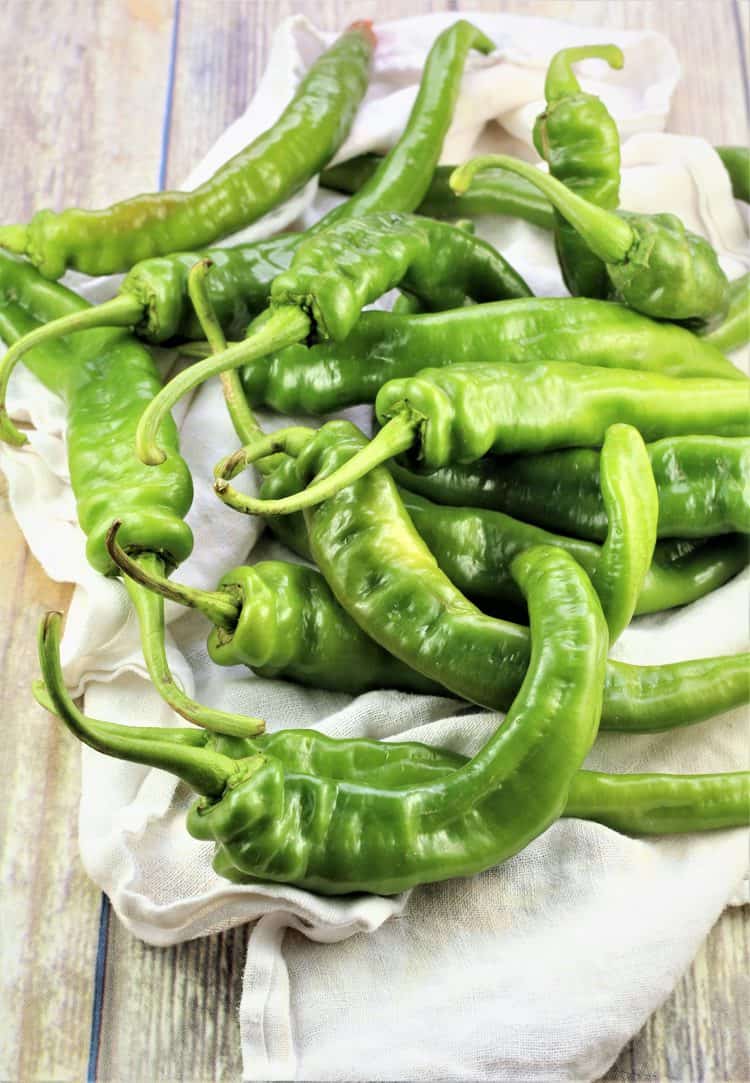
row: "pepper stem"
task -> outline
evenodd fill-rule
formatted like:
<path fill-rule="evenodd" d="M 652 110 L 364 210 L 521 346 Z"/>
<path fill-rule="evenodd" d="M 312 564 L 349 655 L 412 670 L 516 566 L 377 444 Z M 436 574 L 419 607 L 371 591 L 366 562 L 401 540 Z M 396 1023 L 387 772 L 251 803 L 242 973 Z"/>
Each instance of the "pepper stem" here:
<path fill-rule="evenodd" d="M 227 343 L 207 290 L 205 280 L 213 264 L 211 258 L 204 258 L 193 266 L 188 277 L 188 293 L 198 319 L 208 341 L 210 354 L 219 354 L 227 350 Z M 261 431 L 259 424 L 248 404 L 237 369 L 232 369 L 220 374 L 225 401 L 235 432 L 244 445 Z"/>
<path fill-rule="evenodd" d="M 470 186 L 474 175 L 486 169 L 501 167 L 524 178 L 538 188 L 549 200 L 554 207 L 578 233 L 593 253 L 606 264 L 624 263 L 636 238 L 631 226 L 618 214 L 605 210 L 581 198 L 556 179 L 525 162 L 505 155 L 487 155 L 477 157 L 454 170 L 449 181 L 452 190 L 458 195 L 465 193 Z"/>
<path fill-rule="evenodd" d="M 256 445 L 241 449 L 218 464 L 214 471 L 216 477 L 215 490 L 224 503 L 245 514 L 270 515 L 288 515 L 319 504 L 360 479 L 380 465 L 413 445 L 415 431 L 423 418 L 407 409 L 393 417 L 366 446 L 336 471 L 300 492 L 284 498 L 264 500 L 242 494 L 227 483 L 246 466 L 279 448 Z"/>
<path fill-rule="evenodd" d="M 141 461 L 148 465 L 159 465 L 166 457 L 156 441 L 159 429 L 165 417 L 181 397 L 212 376 L 244 365 L 301 340 L 310 333 L 311 319 L 295 305 L 287 305 L 267 311 L 266 318 L 257 318 L 251 326 L 249 337 L 242 342 L 183 371 L 168 383 L 143 412 L 136 433 L 136 452 Z"/>
<path fill-rule="evenodd" d="M 624 57 L 620 48 L 612 44 L 606 45 L 587 45 L 563 49 L 553 56 L 548 69 L 545 84 L 545 98 L 549 104 L 579 93 L 581 89 L 577 78 L 572 69 L 572 64 L 590 58 L 605 60 L 612 69 L 621 69 L 624 64 Z"/>
<path fill-rule="evenodd" d="M 143 313 L 143 306 L 134 296 L 122 294 L 107 302 L 61 317 L 31 331 L 10 346 L 0 363 L 0 440 L 19 446 L 26 443 L 26 438 L 8 418 L 5 403 L 10 376 L 16 365 L 27 352 L 49 341 L 80 331 L 108 326 L 130 326 L 136 324 Z"/>
<path fill-rule="evenodd" d="M 55 712 L 79 740 L 105 755 L 166 770 L 179 777 L 200 794 L 217 797 L 223 793 L 230 778 L 237 773 L 238 763 L 228 757 L 204 748 L 195 748 L 160 740 L 144 739 L 132 735 L 129 727 L 109 723 L 106 732 L 79 711 L 66 690 L 62 674 L 59 652 L 61 613 L 51 612 L 41 620 L 38 639 L 39 659 L 47 694 Z"/>
<path fill-rule="evenodd" d="M 150 677 L 158 692 L 174 711 L 194 724 L 215 732 L 231 736 L 252 737 L 263 731 L 265 725 L 262 720 L 234 714 L 200 704 L 188 696 L 178 687 L 170 670 L 166 656 L 164 610 L 162 597 L 145 588 L 127 576 L 124 583 L 136 611 L 140 628 L 142 649 Z M 162 561 L 154 553 L 144 553 L 138 556 L 137 561 L 150 574 L 162 575 L 164 569 Z"/>
<path fill-rule="evenodd" d="M 127 577 L 149 590 L 179 604 L 199 610 L 215 625 L 230 633 L 235 631 L 239 616 L 241 605 L 226 592 L 217 591 L 211 592 L 189 587 L 175 582 L 160 574 L 152 568 L 147 570 L 144 565 L 127 554 L 117 541 L 117 534 L 122 522 L 118 520 L 113 522 L 106 536 L 106 548 L 113 561 Z"/>

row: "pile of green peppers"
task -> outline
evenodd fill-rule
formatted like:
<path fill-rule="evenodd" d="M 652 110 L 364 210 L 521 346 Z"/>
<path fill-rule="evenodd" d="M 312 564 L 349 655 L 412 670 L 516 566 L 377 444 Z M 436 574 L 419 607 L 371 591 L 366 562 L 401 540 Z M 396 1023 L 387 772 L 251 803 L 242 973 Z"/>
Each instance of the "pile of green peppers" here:
<path fill-rule="evenodd" d="M 25 442 L 3 406 L 10 372 L 20 360 L 67 405 L 69 473 L 90 562 L 102 575 L 121 576 L 137 613 L 148 671 L 164 699 L 193 725 L 179 729 L 121 725 L 85 717 L 66 690 L 60 662 L 60 614 L 48 614 L 40 626 L 38 700 L 82 741 L 104 754 L 170 771 L 197 792 L 185 826 L 194 837 L 215 843 L 215 872 L 234 882 L 278 881 L 325 894 L 393 892 L 491 868 L 522 849 L 560 817 L 579 817 L 635 836 L 723 829 L 750 824 L 750 771 L 705 775 L 609 775 L 582 768 L 600 729 L 651 733 L 701 722 L 750 702 L 749 654 L 653 666 L 628 665 L 609 658 L 610 648 L 636 616 L 689 605 L 743 572 L 750 529 L 750 386 L 726 354 L 750 339 L 747 277 L 729 284 L 710 245 L 671 214 L 635 215 L 619 208 L 621 141 L 603 101 L 581 90 L 572 65 L 592 57 L 622 68 L 623 56 L 612 44 L 564 49 L 551 60 L 533 142 L 549 172 L 506 156 L 481 157 L 456 168 L 437 166 L 469 53 L 495 47 L 476 27 L 459 18 L 434 41 L 408 122 L 391 152 L 324 169 L 346 136 L 367 85 L 376 36 L 369 23 L 355 23 L 315 62 L 277 123 L 193 192 L 139 196 L 101 211 L 39 211 L 28 225 L 0 228 L 0 336 L 10 347 L 0 365 L 0 438 Z M 264 733 L 264 722 L 201 705 L 183 694 L 169 672 L 164 645 L 164 598 L 201 611 L 212 625 L 207 648 L 217 666 L 246 665 L 259 676 L 355 695 L 381 688 L 461 699 L 505 714 L 484 747 L 472 758 L 417 743 L 329 738 L 309 728 Z M 169 411 L 181 396 L 217 374 L 241 445 L 215 466 L 216 496 L 242 514 L 260 515 L 302 562 L 268 561 L 224 571 L 210 592 L 173 577 L 194 544 L 185 520 L 193 488 Z M 551 231 L 568 297 L 538 298 L 500 252 L 476 236 L 468 219 L 486 213 L 514 216 Z M 350 196 L 311 229 L 235 248 L 201 249 L 263 215 L 315 175 Z M 253 407 L 317 416 L 371 402 L 378 430 L 371 441 L 348 420 L 262 432 Z M 88 274 L 128 271 L 116 298 L 94 307 L 55 281 L 69 266 Z M 148 348 L 172 344 L 197 361 L 163 387 Z M 750 156 L 741 148 L 718 148 L 736 198 L 749 199 Z M 238 492 L 231 481 L 252 463 L 262 482 L 257 497 Z M 362 311 L 393 288 L 401 295 L 392 312 Z"/>

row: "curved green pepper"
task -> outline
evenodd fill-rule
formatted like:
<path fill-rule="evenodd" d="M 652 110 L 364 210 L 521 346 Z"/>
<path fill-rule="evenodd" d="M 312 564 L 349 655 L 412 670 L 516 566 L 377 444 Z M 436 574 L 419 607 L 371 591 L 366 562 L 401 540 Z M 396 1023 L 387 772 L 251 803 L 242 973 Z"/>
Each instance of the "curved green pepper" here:
<path fill-rule="evenodd" d="M 569 363 L 455 365 L 440 369 L 426 369 L 412 379 L 392 380 L 380 387 L 375 404 L 377 419 L 384 426 L 361 453 L 347 460 L 339 473 L 328 474 L 303 492 L 276 502 L 246 497 L 243 509 L 256 514 L 291 514 L 323 500 L 397 454 L 405 452 L 430 471 L 454 463 L 470 463 L 487 454 L 529 453 L 567 447 L 601 446 L 608 426 L 619 421 L 634 426 L 647 438 L 703 432 L 729 436 L 747 433 L 750 428 L 747 387 L 734 381 L 697 379 L 686 381 L 654 374 L 622 370 L 617 372 Z M 265 455 L 280 449 L 295 452 L 298 429 L 278 430 Z M 246 462 L 255 461 L 264 454 L 262 440 Z"/>
<path fill-rule="evenodd" d="M 467 758 L 459 753 L 414 742 L 329 737 L 312 729 L 288 729 L 250 739 L 227 737 L 194 729 L 123 726 L 84 717 L 87 736 L 96 740 L 98 749 L 103 752 L 111 738 L 120 737 L 182 746 L 207 748 L 234 759 L 242 759 L 260 750 L 280 761 L 287 772 L 320 776 L 383 789 L 398 789 L 435 780 L 466 764 Z M 665 774 L 616 775 L 580 769 L 573 777 L 562 816 L 587 819 L 632 835 L 703 831 L 744 825 L 750 815 L 750 772 L 698 775 L 677 775 Z M 67 724 L 75 711 L 63 686 L 59 690 L 67 706 L 64 716 L 58 714 L 43 682 L 34 684 L 34 693 L 40 704 Z M 73 717 L 74 732 L 78 732 L 78 721 Z"/>
<path fill-rule="evenodd" d="M 424 197 L 416 209 L 417 213 L 438 219 L 473 218 L 484 214 L 503 215 L 524 220 L 543 229 L 552 229 L 555 223 L 553 207 L 534 187 L 515 175 L 503 170 L 488 171 L 463 195 L 457 196 L 449 186 L 449 177 L 457 166 L 443 165 L 436 168 Z M 376 154 L 366 154 L 323 170 L 320 176 L 320 183 L 322 187 L 345 193 L 357 193 L 379 167 L 382 159 Z"/>
<path fill-rule="evenodd" d="M 399 484 L 440 504 L 493 509 L 539 525 L 577 537 L 601 541 L 606 536 L 607 520 L 599 483 L 599 450 L 584 448 L 573 448 L 533 455 L 496 458 L 491 456 L 469 464 L 456 464 L 428 473 L 410 470 L 393 460 L 387 465 Z M 663 439 L 647 445 L 659 497 L 658 536 L 664 538 L 699 538 L 735 532 L 750 534 L 750 439 L 690 435 Z"/>
<path fill-rule="evenodd" d="M 375 39 L 370 22 L 354 22 L 310 68 L 287 107 L 273 126 L 218 169 L 214 175 L 192 192 L 163 192 L 139 196 L 97 211 L 72 208 L 57 214 L 47 209 L 37 213 L 28 225 L 0 227 L 0 245 L 27 255 L 47 278 L 58 278 L 70 267 L 93 276 L 127 270 L 144 258 L 208 244 L 241 229 L 289 197 L 328 162 L 347 135 L 366 88 Z"/>
<path fill-rule="evenodd" d="M 750 148 L 743 146 L 717 146 L 715 150 L 721 159 L 729 175 L 734 197 L 739 200 L 750 203 Z"/>
<path fill-rule="evenodd" d="M 341 605 L 371 638 L 408 665 L 460 697 L 494 709 L 506 710 L 523 679 L 528 659 L 528 631 L 524 627 L 485 616 L 450 582 L 413 526 L 387 469 L 377 468 L 305 513 L 311 553 Z M 652 731 L 703 720 L 747 702 L 750 691 L 748 654 L 657 666 L 634 666 L 608 662 L 602 724 L 603 728 Z M 315 431 L 296 429 L 294 473 L 286 459 L 278 460 L 286 492 L 303 489 L 309 481 L 321 480 L 341 467 L 366 445 L 366 437 L 349 422 L 333 421 Z M 290 451 L 290 440 L 283 439 L 274 447 L 275 434 L 228 457 L 216 469 L 216 489 L 223 500 L 244 513 L 248 499 L 227 484 L 259 452 Z"/>
<path fill-rule="evenodd" d="M 460 194 L 469 187 L 474 174 L 488 167 L 502 167 L 517 173 L 537 186 L 576 231 L 594 255 L 604 262 L 615 294 L 633 309 L 651 316 L 671 320 L 703 322 L 726 312 L 729 302 L 729 284 L 712 247 L 701 237 L 687 230 L 679 218 L 670 214 L 647 215 L 608 211 L 585 201 L 554 178 L 519 160 L 503 155 L 491 155 L 477 158 L 455 170 L 450 185 Z"/>
<path fill-rule="evenodd" d="M 560 50 L 551 60 L 545 83 L 546 110 L 536 119 L 533 132 L 534 145 L 542 158 L 547 161 L 551 175 L 586 201 L 608 210 L 616 209 L 619 202 L 620 165 L 620 141 L 616 124 L 601 99 L 582 91 L 572 71 L 572 63 L 591 58 L 600 58 L 616 69 L 623 67 L 624 59 L 621 50 L 613 45 L 588 45 Z M 555 245 L 564 280 L 571 294 L 605 299 L 611 292 L 606 267 L 564 217 L 555 211 Z"/>
<path fill-rule="evenodd" d="M 709 342 L 726 354 L 750 342 L 750 273 L 729 282 L 729 307 L 724 319 L 716 325 L 711 324 L 698 332 Z"/>
<path fill-rule="evenodd" d="M 476 756 L 447 776 L 400 790 L 384 790 L 315 776 L 287 773 L 279 761 L 262 753 L 237 761 L 207 750 L 128 739 L 126 735 L 100 739 L 62 693 L 56 639 L 57 621 L 48 618 L 41 628 L 40 653 L 43 675 L 56 710 L 82 739 L 106 752 L 171 770 L 205 796 L 188 814 L 188 829 L 196 838 L 215 840 L 237 878 L 260 876 L 330 894 L 364 891 L 391 894 L 415 885 L 474 873 L 503 861 L 544 831 L 564 810 L 570 784 L 596 734 L 601 703 L 607 636 L 601 609 L 587 577 L 573 559 L 558 549 L 544 547 L 527 552 L 514 561 L 514 572 L 528 600 L 534 634 L 528 677 L 505 721 Z"/>

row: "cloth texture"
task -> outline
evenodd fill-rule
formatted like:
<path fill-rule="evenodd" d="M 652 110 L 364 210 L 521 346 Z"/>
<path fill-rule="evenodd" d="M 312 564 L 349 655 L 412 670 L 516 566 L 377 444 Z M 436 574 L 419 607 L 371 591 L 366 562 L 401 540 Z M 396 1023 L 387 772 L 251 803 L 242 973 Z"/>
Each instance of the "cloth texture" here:
<path fill-rule="evenodd" d="M 324 898 L 281 885 L 234 886 L 211 871 L 211 846 L 189 838 L 183 825 L 190 794 L 165 773 L 108 759 L 84 747 L 79 841 L 84 865 L 129 930 L 152 945 L 167 945 L 256 920 L 249 941 L 240 1016 L 245 1079 L 410 1080 L 587 1080 L 599 1077 L 676 983 L 743 879 L 748 863 L 748 834 L 742 830 L 648 840 L 634 840 L 592 823 L 563 819 L 512 860 L 475 878 L 426 887 L 394 898 Z M 601 96 L 617 119 L 623 140 L 622 207 L 635 211 L 672 211 L 713 243 L 730 278 L 750 265 L 747 229 L 722 164 L 708 142 L 663 131 L 680 68 L 670 43 L 657 33 L 604 30 L 521 16 L 462 13 L 492 37 L 498 49 L 488 57 L 471 56 L 442 161 L 460 162 L 475 151 L 506 150 L 535 161 L 530 129 L 542 103 L 545 69 L 552 54 L 564 45 L 612 41 L 624 48 L 625 66 L 619 73 L 594 60 L 577 67 L 583 88 Z M 14 374 L 8 399 L 13 417 L 34 423 L 27 447 L 0 447 L 0 464 L 8 477 L 12 509 L 34 555 L 52 579 L 76 583 L 62 645 L 66 682 L 93 717 L 128 723 L 184 724 L 161 702 L 147 680 L 133 614 L 120 581 L 102 578 L 88 566 L 67 473 L 63 406 L 21 366 Z M 416 739 L 472 754 L 493 731 L 501 716 L 450 699 L 383 691 L 352 698 L 257 678 L 245 669 L 218 669 L 207 659 L 207 621 L 170 604 L 169 661 L 187 693 L 206 703 L 265 717 L 269 728 L 315 726 L 329 735 Z M 211 590 L 223 572 L 244 561 L 289 555 L 261 533 L 262 524 L 225 508 L 211 492 L 212 465 L 237 444 L 215 379 L 177 412 L 182 451 L 194 476 L 195 501 L 187 519 L 195 534 L 195 552 L 175 574 L 182 581 Z M 371 88 L 337 160 L 391 146 L 404 126 L 430 44 L 455 15 L 432 15 L 376 25 L 378 42 Z M 635 620 L 612 653 L 626 661 L 656 663 L 745 650 L 748 575 L 683 610 Z M 748 768 L 747 718 L 739 710 L 701 725 L 653 736 L 600 735 L 586 765 L 602 770 L 702 772 Z M 283 108 L 304 71 L 334 37 L 293 16 L 276 30 L 267 70 L 247 110 L 223 135 L 184 185 L 191 188 L 265 128 Z M 501 250 L 538 294 L 565 294 L 550 235 L 523 222 L 485 218 L 477 230 Z M 318 191 L 316 181 L 239 236 L 231 244 L 313 221 L 340 197 Z M 94 302 L 112 296 L 120 279 L 85 280 L 69 278 Z M 346 414 L 369 429 L 369 409 Z M 276 416 L 261 415 L 268 429 L 288 422 Z M 165 370 L 175 356 L 163 351 Z"/>

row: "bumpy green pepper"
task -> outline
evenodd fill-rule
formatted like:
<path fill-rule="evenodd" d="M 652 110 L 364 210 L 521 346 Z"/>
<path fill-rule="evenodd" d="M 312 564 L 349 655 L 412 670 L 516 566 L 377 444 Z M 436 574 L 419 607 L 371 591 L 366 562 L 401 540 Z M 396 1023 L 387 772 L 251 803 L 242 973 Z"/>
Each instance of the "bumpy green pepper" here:
<path fill-rule="evenodd" d="M 404 214 L 389 213 L 344 220 L 319 233 L 306 237 L 296 250 L 290 270 L 277 276 L 272 284 L 270 307 L 250 326 L 247 339 L 178 374 L 145 410 L 136 438 L 136 450 L 143 463 L 157 465 L 165 456 L 155 437 L 162 419 L 180 398 L 209 377 L 261 359 L 276 350 L 306 338 L 314 328 L 321 334 L 336 339 L 347 336 L 363 308 L 397 285 L 415 294 L 429 306 L 443 307 L 470 297 L 476 298 L 529 296 L 528 287 L 493 248 L 460 228 Z"/>
<path fill-rule="evenodd" d="M 435 314 L 399 315 L 376 311 L 364 312 L 347 338 L 341 343 L 324 342 L 309 347 L 297 344 L 246 363 L 240 373 L 246 395 L 253 406 L 267 405 L 283 413 L 326 414 L 352 405 L 374 401 L 380 387 L 390 379 L 417 375 L 427 361 L 433 366 L 486 362 L 570 361 L 609 368 L 650 371 L 678 377 L 713 377 L 746 381 L 745 377 L 716 347 L 677 325 L 655 322 L 618 304 L 579 298 L 528 298 L 473 306 Z"/>
<path fill-rule="evenodd" d="M 607 634 L 600 606 L 586 575 L 573 559 L 558 549 L 543 547 L 524 553 L 514 561 L 514 573 L 527 598 L 533 629 L 533 643 L 528 675 L 504 723 L 473 759 L 444 778 L 393 791 L 285 771 L 283 764 L 262 752 L 237 761 L 215 752 L 112 736 L 98 746 L 105 752 L 172 770 L 205 796 L 188 814 L 188 830 L 197 838 L 215 840 L 223 857 L 219 867 L 231 866 L 233 879 L 265 877 L 331 895 L 364 890 L 388 895 L 422 883 L 472 874 L 501 862 L 525 846 L 563 813 L 571 781 L 596 736 L 601 705 Z M 99 741 L 62 693 L 56 645 L 57 619 L 47 617 L 40 634 L 40 658 L 48 692 L 56 709 L 80 736 L 96 747 Z"/>
<path fill-rule="evenodd" d="M 729 303 L 729 287 L 714 250 L 703 238 L 687 230 L 679 218 L 671 214 L 642 215 L 625 212 L 611 212 L 587 202 L 554 178 L 519 160 L 503 155 L 491 155 L 476 158 L 455 170 L 450 185 L 460 194 L 469 187 L 473 176 L 485 168 L 500 166 L 518 174 L 537 186 L 576 231 L 594 255 L 605 263 L 615 295 L 635 310 L 654 317 L 700 323 L 725 314 Z"/>
<path fill-rule="evenodd" d="M 138 261 L 126 276 L 115 298 L 95 307 L 65 316 L 37 330 L 29 340 L 19 341 L 0 363 L 0 405 L 4 400 L 10 371 L 27 350 L 44 341 L 93 327 L 128 326 L 140 337 L 154 343 L 198 337 L 201 331 L 188 295 L 188 272 L 197 261 L 208 258 L 214 267 L 208 283 L 209 300 L 219 322 L 226 334 L 242 334 L 250 320 L 267 306 L 272 280 L 289 267 L 303 234 L 282 235 L 248 245 L 205 251 L 185 251 Z M 428 55 L 417 96 L 404 132 L 389 154 L 381 161 L 356 199 L 339 206 L 316 223 L 307 233 L 319 231 L 335 220 L 383 210 L 412 212 L 422 197 L 451 119 L 468 50 L 490 51 L 493 45 L 477 28 L 460 19 L 437 37 Z"/>
<path fill-rule="evenodd" d="M 613 45 L 590 45 L 563 49 L 552 58 L 545 81 L 546 110 L 536 119 L 533 134 L 534 144 L 541 157 L 547 161 L 551 175 L 586 201 L 608 210 L 615 210 L 619 202 L 620 165 L 620 144 L 617 126 L 600 98 L 582 91 L 572 70 L 573 63 L 590 58 L 604 59 L 613 68 L 622 68 L 624 60 L 621 50 Z M 606 267 L 564 217 L 556 212 L 555 241 L 558 258 L 566 285 L 573 296 L 605 298 L 611 293 Z"/>
<path fill-rule="evenodd" d="M 222 166 L 210 179 L 191 192 L 164 192 L 138 196 L 97 212 L 72 208 L 57 214 L 49 210 L 39 211 L 27 226 L 0 227 L 0 245 L 27 254 L 47 278 L 59 278 L 69 266 L 92 276 L 127 270 L 142 259 L 211 243 L 250 224 L 295 192 L 328 162 L 347 135 L 366 88 L 375 39 L 370 22 L 356 22 L 311 66 L 291 101 L 274 125 Z"/>
<path fill-rule="evenodd" d="M 387 464 L 399 484 L 440 504 L 494 509 L 535 524 L 582 538 L 603 540 L 608 526 L 599 483 L 599 452 L 585 447 L 532 455 L 497 458 L 490 456 L 469 464 L 455 464 L 430 473 L 407 469 L 395 461 Z M 659 497 L 658 536 L 664 538 L 701 538 L 735 532 L 750 534 L 750 439 L 691 435 L 663 439 L 647 445 Z"/>
<path fill-rule="evenodd" d="M 320 478 L 305 491 L 277 502 L 245 497 L 245 509 L 256 514 L 289 514 L 314 505 L 394 456 L 407 451 L 429 471 L 454 463 L 470 463 L 487 454 L 532 453 L 556 448 L 601 446 L 607 428 L 617 420 L 633 426 L 647 439 L 697 432 L 731 435 L 746 434 L 750 428 L 747 387 L 739 382 L 703 379 L 687 381 L 642 372 L 609 370 L 561 362 L 543 364 L 503 364 L 455 365 L 440 369 L 426 369 L 411 379 L 392 380 L 382 386 L 374 403 L 377 419 L 384 427 L 357 456 L 347 460 L 341 471 Z M 271 451 L 281 449 L 296 453 L 300 440 L 296 428 L 275 432 Z M 255 461 L 264 454 L 261 441 L 251 460 Z"/>
<path fill-rule="evenodd" d="M 388 471 L 380 467 L 305 513 L 310 551 L 340 604 L 372 639 L 420 673 L 467 700 L 496 709 L 507 709 L 522 681 L 528 658 L 528 629 L 484 615 L 448 580 L 411 522 Z M 746 702 L 750 693 L 748 654 L 651 667 L 608 663 L 602 727 L 629 730 L 659 730 L 702 720 Z M 300 490 L 342 467 L 366 445 L 366 437 L 349 422 L 333 421 L 316 431 L 295 429 L 296 460 L 278 459 L 283 494 Z M 292 449 L 288 433 L 278 441 L 275 433 L 226 458 L 216 469 L 218 494 L 237 510 L 246 511 L 249 499 L 232 488 L 227 481 L 258 455 L 264 456 Z"/>
<path fill-rule="evenodd" d="M 162 385 L 149 352 L 123 330 L 109 328 L 84 332 L 71 344 L 64 341 L 48 342 L 28 353 L 29 368 L 46 387 L 63 398 L 67 408 L 67 447 L 71 484 L 76 501 L 79 524 L 87 537 L 86 554 L 94 569 L 108 575 L 117 571 L 106 550 L 106 534 L 115 515 L 122 519 L 121 540 L 143 566 L 156 572 L 172 571 L 192 550 L 192 534 L 184 519 L 192 498 L 192 483 L 187 466 L 179 453 L 177 432 L 171 418 L 166 419 L 159 435 L 171 454 L 159 469 L 146 469 L 133 452 L 135 429 L 145 408 Z M 37 327 L 39 321 L 84 310 L 88 303 L 64 286 L 44 280 L 31 263 L 0 253 L 0 335 L 10 343 Z M 126 581 L 139 617 L 144 655 L 153 681 L 174 710 L 200 725 L 240 734 L 257 732 L 263 723 L 198 705 L 180 690 L 169 671 L 164 644 L 164 613 L 161 599 Z"/>
<path fill-rule="evenodd" d="M 228 737 L 194 729 L 124 726 L 79 716 L 62 683 L 58 694 L 67 706 L 64 714 L 59 716 L 43 682 L 37 681 L 32 691 L 41 705 L 69 725 L 80 736 L 79 720 L 85 726 L 87 742 L 95 739 L 97 749 L 112 754 L 111 737 L 208 749 L 237 760 L 263 751 L 280 762 L 288 773 L 321 776 L 380 789 L 395 789 L 434 781 L 467 764 L 467 758 L 459 753 L 410 741 L 381 741 L 364 738 L 333 738 L 311 729 L 286 729 L 249 739 Z M 631 835 L 702 831 L 745 825 L 750 817 L 750 772 L 700 775 L 635 774 L 616 775 L 581 769 L 573 777 L 562 816 L 587 819 Z"/>

